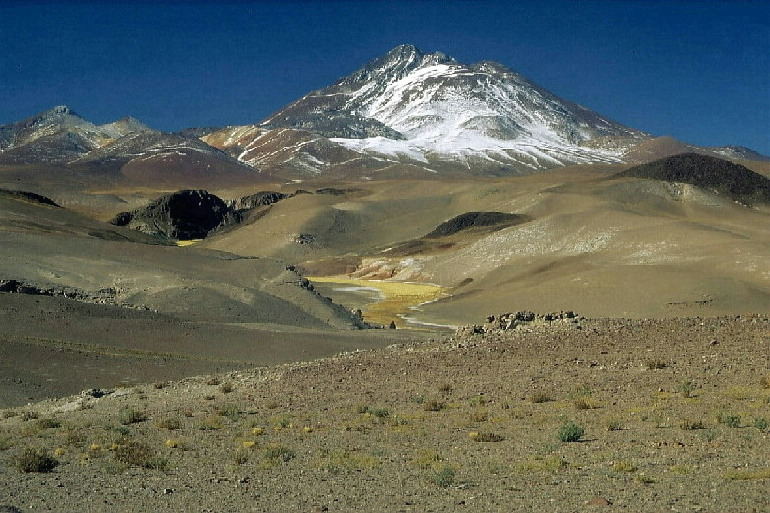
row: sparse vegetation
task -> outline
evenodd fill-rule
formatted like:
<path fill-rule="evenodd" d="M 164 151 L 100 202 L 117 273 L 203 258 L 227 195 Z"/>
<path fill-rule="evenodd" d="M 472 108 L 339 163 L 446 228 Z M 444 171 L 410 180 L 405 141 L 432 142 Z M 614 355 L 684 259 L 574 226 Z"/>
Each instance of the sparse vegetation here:
<path fill-rule="evenodd" d="M 423 408 L 425 411 L 436 412 L 443 410 L 446 406 L 445 403 L 441 402 L 437 400 L 429 400 L 423 404 Z"/>
<path fill-rule="evenodd" d="M 119 414 L 118 418 L 120 423 L 124 425 L 128 425 L 143 422 L 147 420 L 148 418 L 147 414 L 143 410 L 139 410 L 131 408 L 124 408 Z"/>
<path fill-rule="evenodd" d="M 434 484 L 442 488 L 447 488 L 453 485 L 455 481 L 456 473 L 455 469 L 449 465 L 442 465 L 430 474 L 430 481 Z"/>
<path fill-rule="evenodd" d="M 647 360 L 646 365 L 647 369 L 652 370 L 658 370 L 663 369 L 667 367 L 667 363 L 657 360 Z"/>
<path fill-rule="evenodd" d="M 629 473 L 636 472 L 637 468 L 634 464 L 629 461 L 625 460 L 615 461 L 612 467 L 615 472 L 622 472 Z"/>
<path fill-rule="evenodd" d="M 577 410 L 585 410 L 596 409 L 600 406 L 593 400 L 589 397 L 581 397 L 574 400 L 573 403 Z"/>
<path fill-rule="evenodd" d="M 375 417 L 384 418 L 390 416 L 390 412 L 387 408 L 379 407 L 372 407 L 365 405 L 357 407 L 357 412 L 361 414 L 369 414 Z"/>
<path fill-rule="evenodd" d="M 360 471 L 373 468 L 378 465 L 378 461 L 376 457 L 369 453 L 361 451 L 342 450 L 322 451 L 322 462 L 319 468 L 335 473 L 343 471 Z"/>
<path fill-rule="evenodd" d="M 453 386 L 449 383 L 444 383 L 439 386 L 438 391 L 443 394 L 446 395 L 451 394 L 453 390 Z"/>
<path fill-rule="evenodd" d="M 160 389 L 145 385 L 146 400 L 135 391 L 94 403 L 94 410 L 63 410 L 42 404 L 35 408 L 40 418 L 27 423 L 16 417 L 0 421 L 0 451 L 5 437 L 11 450 L 0 454 L 0 465 L 13 469 L 12 454 L 26 446 L 43 447 L 62 464 L 55 469 L 70 481 L 74 472 L 123 479 L 131 486 L 149 478 L 160 490 L 190 476 L 192 485 L 221 479 L 228 491 L 256 489 L 262 510 L 277 499 L 277 484 L 293 476 L 314 487 L 330 486 L 345 500 L 350 499 L 336 484 L 350 482 L 387 497 L 421 484 L 428 498 L 419 505 L 440 511 L 446 498 L 459 502 L 487 490 L 501 497 L 499 485 L 524 491 L 510 493 L 511 505 L 522 506 L 519 494 L 532 492 L 540 500 L 558 487 L 579 510 L 592 486 L 613 501 L 636 499 L 645 507 L 651 505 L 652 493 L 692 484 L 702 490 L 716 481 L 755 498 L 767 480 L 762 473 L 765 463 L 757 453 L 766 439 L 768 410 L 755 376 L 744 370 L 724 378 L 709 376 L 701 395 L 686 401 L 675 392 L 679 378 L 638 368 L 638 354 L 589 357 L 626 363 L 629 371 L 616 373 L 605 383 L 596 381 L 602 372 L 583 364 L 560 383 L 561 369 L 546 372 L 541 365 L 526 364 L 511 354 L 508 367 L 494 365 L 511 347 L 504 339 L 478 340 L 488 365 L 500 373 L 501 382 L 485 366 L 444 396 L 440 379 L 435 384 L 410 381 L 402 388 L 390 382 L 354 384 L 334 380 L 330 392 L 314 367 L 288 366 L 280 372 L 297 372 L 289 378 L 253 380 L 232 374 L 236 392 L 226 396 L 197 379 Z M 410 372 L 428 365 L 422 354 L 407 353 L 403 361 L 384 360 L 390 372 Z M 123 407 L 150 415 L 149 422 L 123 425 L 117 421 Z M 542 362 L 542 348 L 527 347 L 520 330 L 515 339 L 534 361 Z M 602 410 L 575 410 L 578 401 L 602 401 Z M 751 394 L 747 403 L 730 401 L 744 384 Z M 369 369 L 379 355 L 366 352 L 355 356 Z M 737 425 L 750 429 L 727 429 L 728 417 L 745 416 Z M 352 367 L 347 358 L 328 362 L 337 370 Z M 434 393 L 417 405 L 413 395 L 432 389 Z M 469 365 L 458 355 L 449 354 L 452 365 Z M 217 394 L 210 404 L 200 399 L 205 390 Z M 154 471 L 173 468 L 175 474 L 167 478 Z M 443 367 L 430 367 L 430 374 L 442 376 Z M 281 403 L 277 410 L 268 408 L 271 398 Z M 35 438 L 24 438 L 25 429 L 36 431 Z M 580 496 L 571 488 L 581 478 Z M 685 369 L 684 357 L 676 359 L 678 369 Z M 52 417 L 64 427 L 50 429 Z M 554 394 L 555 402 L 537 404 Z M 578 387 L 574 384 L 588 383 L 594 388 Z M 461 469 L 469 468 L 467 483 Z M 661 452 L 646 450 L 659 444 Z M 698 495 L 681 492 L 688 499 Z M 224 494 L 211 486 L 212 494 Z"/>
<path fill-rule="evenodd" d="M 237 404 L 233 403 L 228 403 L 221 405 L 216 408 L 216 413 L 221 416 L 230 418 L 231 419 L 238 419 L 241 415 L 241 409 Z"/>
<path fill-rule="evenodd" d="M 205 417 L 201 420 L 199 425 L 199 429 L 204 431 L 213 430 L 218 430 L 223 428 L 224 426 L 221 416 L 210 415 Z"/>
<path fill-rule="evenodd" d="M 264 453 L 265 457 L 270 460 L 286 463 L 290 461 L 296 457 L 295 453 L 290 449 L 284 446 L 277 444 L 273 444 L 265 448 Z"/>
<path fill-rule="evenodd" d="M 117 462 L 130 466 L 141 467 L 146 469 L 159 470 L 165 470 L 168 466 L 168 460 L 159 456 L 155 450 L 145 443 L 138 440 L 130 439 L 123 440 L 116 444 L 113 452 L 114 458 Z"/>
<path fill-rule="evenodd" d="M 685 398 L 689 398 L 693 397 L 694 392 L 697 388 L 695 384 L 691 381 L 687 380 L 680 383 L 677 389 L 680 394 Z"/>
<path fill-rule="evenodd" d="M 489 432 L 480 432 L 474 437 L 472 437 L 474 441 L 479 442 L 499 442 L 504 440 L 505 438 L 501 435 Z"/>
<path fill-rule="evenodd" d="M 13 460 L 14 465 L 20 472 L 29 473 L 45 473 L 53 471 L 59 464 L 58 460 L 51 456 L 44 449 L 30 448 L 26 448 L 18 455 Z"/>
<path fill-rule="evenodd" d="M 61 422 L 55 419 L 51 418 L 45 418 L 37 420 L 36 424 L 39 429 L 55 429 L 61 427 Z"/>
<path fill-rule="evenodd" d="M 180 418 L 175 417 L 167 417 L 160 419 L 155 423 L 158 428 L 169 430 L 176 430 L 181 429 L 182 425 Z"/>
<path fill-rule="evenodd" d="M 698 430 L 705 429 L 705 424 L 700 420 L 692 420 L 686 419 L 681 421 L 680 428 L 684 430 Z"/>
<path fill-rule="evenodd" d="M 557 435 L 558 439 L 563 442 L 578 442 L 583 436 L 585 432 L 583 428 L 572 421 L 566 421 L 559 429 Z"/>
<path fill-rule="evenodd" d="M 553 400 L 548 392 L 542 391 L 535 391 L 530 397 L 530 401 L 536 404 L 549 402 Z"/>
<path fill-rule="evenodd" d="M 246 464 L 249 460 L 251 453 L 250 449 L 242 447 L 237 449 L 234 454 L 233 460 L 236 465 L 242 465 Z"/>
<path fill-rule="evenodd" d="M 718 422 L 727 426 L 731 428 L 739 428 L 741 424 L 741 416 L 733 414 L 727 413 L 720 413 L 717 418 Z"/>
<path fill-rule="evenodd" d="M 223 383 L 220 387 L 220 391 L 224 394 L 228 394 L 232 392 L 234 389 L 232 384 L 230 383 Z"/>

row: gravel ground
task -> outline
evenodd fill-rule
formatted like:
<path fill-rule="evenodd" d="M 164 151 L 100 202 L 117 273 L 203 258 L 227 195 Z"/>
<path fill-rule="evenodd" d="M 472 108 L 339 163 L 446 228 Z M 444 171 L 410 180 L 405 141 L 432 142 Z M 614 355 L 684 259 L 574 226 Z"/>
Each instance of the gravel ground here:
<path fill-rule="evenodd" d="M 100 398 L 87 394 L 0 411 L 0 502 L 27 511 L 196 511 L 200 512 L 351 511 L 617 511 L 760 512 L 770 510 L 770 431 L 770 318 L 755 315 L 727 318 L 647 320 L 580 320 L 476 334 L 466 332 L 430 342 L 415 342 L 304 363 L 118 389 Z M 51 472 L 21 472 L 17 466 L 27 448 L 44 449 L 59 462 Z M 585 430 L 576 442 L 561 442 L 558 433 L 570 421 Z M 26 455 L 33 467 L 45 462 Z"/>

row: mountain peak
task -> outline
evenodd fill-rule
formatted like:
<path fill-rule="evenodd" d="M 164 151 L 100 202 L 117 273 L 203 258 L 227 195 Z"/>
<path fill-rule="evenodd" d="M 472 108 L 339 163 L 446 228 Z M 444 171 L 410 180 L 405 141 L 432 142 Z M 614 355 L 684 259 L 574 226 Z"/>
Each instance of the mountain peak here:
<path fill-rule="evenodd" d="M 499 63 L 487 61 L 467 66 L 441 52 L 425 53 L 410 43 L 398 46 L 327 88 L 309 93 L 263 123 L 265 128 L 298 128 L 331 138 L 348 149 L 371 154 L 378 158 L 407 158 L 424 163 L 436 160 L 457 162 L 458 157 L 467 163 L 502 171 L 543 169 L 578 162 L 619 162 L 622 154 L 601 138 L 638 139 L 646 134 L 623 126 L 566 100 L 561 99 Z M 601 141 L 590 146 L 585 143 L 594 140 Z"/>
<path fill-rule="evenodd" d="M 386 55 L 391 57 L 402 56 L 416 55 L 420 56 L 424 53 L 414 45 L 410 44 L 402 44 L 395 47 L 389 51 Z"/>
<path fill-rule="evenodd" d="M 65 118 L 71 116 L 83 119 L 80 115 L 75 112 L 72 108 L 67 105 L 58 105 L 49 109 L 38 114 L 30 119 L 39 120 L 43 120 L 55 118 L 57 119 L 61 118 Z"/>

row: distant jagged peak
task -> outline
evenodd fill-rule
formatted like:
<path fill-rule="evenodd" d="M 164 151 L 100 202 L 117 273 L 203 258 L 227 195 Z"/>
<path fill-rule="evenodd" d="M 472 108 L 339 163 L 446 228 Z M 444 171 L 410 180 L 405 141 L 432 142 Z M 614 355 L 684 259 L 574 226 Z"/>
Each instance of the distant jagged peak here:
<path fill-rule="evenodd" d="M 76 112 L 70 107 L 66 105 L 58 105 L 39 113 L 18 123 L 25 127 L 30 127 L 41 124 L 54 124 L 74 121 L 80 123 L 90 123 Z"/>
<path fill-rule="evenodd" d="M 41 114 L 49 114 L 53 115 L 60 114 L 65 114 L 78 115 L 67 105 L 57 105 Z"/>

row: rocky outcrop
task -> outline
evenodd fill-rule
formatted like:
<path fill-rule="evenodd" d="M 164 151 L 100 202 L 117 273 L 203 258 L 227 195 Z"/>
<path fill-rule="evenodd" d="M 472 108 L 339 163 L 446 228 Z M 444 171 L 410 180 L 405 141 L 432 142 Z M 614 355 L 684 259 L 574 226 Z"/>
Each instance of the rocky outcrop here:
<path fill-rule="evenodd" d="M 247 211 L 262 206 L 270 205 L 287 198 L 291 196 L 290 195 L 274 191 L 261 191 L 240 198 L 227 203 L 230 207 L 238 211 Z"/>
<path fill-rule="evenodd" d="M 229 206 L 220 198 L 203 190 L 183 190 L 174 193 L 162 196 L 148 205 L 130 212 L 124 212 L 117 215 L 110 223 L 119 226 L 125 226 L 146 233 L 179 240 L 201 239 L 206 237 L 209 233 L 226 225 L 239 222 L 241 218 L 240 214 Z"/>
<path fill-rule="evenodd" d="M 482 334 L 495 331 L 502 331 L 513 330 L 521 327 L 537 325 L 553 326 L 555 322 L 557 326 L 572 326 L 577 329 L 582 329 L 580 322 L 585 318 L 572 311 L 550 312 L 552 313 L 539 314 L 529 311 L 518 311 L 516 312 L 510 312 L 497 315 L 489 315 L 486 319 L 486 323 L 482 325 L 469 325 L 459 327 L 456 332 L 456 336 L 461 336 Z"/>
<path fill-rule="evenodd" d="M 116 304 L 116 297 L 117 291 L 112 288 L 101 289 L 95 292 L 90 292 L 80 289 L 72 287 L 53 285 L 48 286 L 35 283 L 24 280 L 10 279 L 0 279 L 0 292 L 34 295 L 51 296 L 61 296 L 66 298 L 84 302 L 107 304 Z"/>

